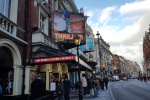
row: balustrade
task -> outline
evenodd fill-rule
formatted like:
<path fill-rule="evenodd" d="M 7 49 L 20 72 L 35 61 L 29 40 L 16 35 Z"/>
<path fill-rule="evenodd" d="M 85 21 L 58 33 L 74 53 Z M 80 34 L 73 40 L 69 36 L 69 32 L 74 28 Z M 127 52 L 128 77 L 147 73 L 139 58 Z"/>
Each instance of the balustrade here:
<path fill-rule="evenodd" d="M 1 30 L 7 33 L 15 35 L 13 34 L 17 34 L 15 32 L 17 31 L 13 31 L 16 29 L 14 28 L 18 26 L 6 17 L 0 13 L 0 30 Z"/>

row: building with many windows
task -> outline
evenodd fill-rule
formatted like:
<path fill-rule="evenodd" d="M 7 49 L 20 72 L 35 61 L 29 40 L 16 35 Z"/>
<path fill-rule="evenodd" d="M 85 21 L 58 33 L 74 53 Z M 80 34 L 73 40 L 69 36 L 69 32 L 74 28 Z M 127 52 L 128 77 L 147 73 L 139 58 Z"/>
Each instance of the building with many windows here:
<path fill-rule="evenodd" d="M 48 92 L 50 89 L 50 83 L 58 81 L 61 77 L 68 76 L 69 78 L 72 76 L 69 71 L 69 69 L 72 66 L 77 64 L 77 57 L 75 54 L 68 51 L 71 48 L 77 47 L 76 46 L 73 39 L 77 33 L 82 39 L 81 44 L 82 45 L 86 43 L 84 35 L 85 34 L 84 29 L 85 23 L 87 18 L 83 14 L 78 12 L 74 0 L 16 0 L 0 0 L 0 59 L 0 80 L 2 81 L 3 95 L 5 97 L 15 97 L 22 96 L 24 99 L 24 96 L 30 94 L 31 88 L 31 83 L 35 78 L 36 73 L 40 73 L 45 83 L 46 89 Z M 54 19 L 56 19 L 63 14 L 65 17 L 66 12 L 69 12 L 71 19 L 75 18 L 77 19 L 71 21 L 73 22 L 78 22 L 78 25 L 68 23 L 72 20 L 68 20 L 67 24 L 63 24 L 69 29 L 71 25 L 72 25 L 73 29 L 71 30 L 66 30 L 60 32 L 58 29 L 63 27 L 56 26 Z M 84 69 L 93 70 L 83 59 L 80 59 L 80 64 Z M 11 90 L 7 90 L 7 84 L 13 84 L 8 88 Z M 61 20 L 63 22 L 65 21 L 62 18 Z"/>
<path fill-rule="evenodd" d="M 17 96 L 25 93 L 24 89 L 25 90 L 24 84 L 28 84 L 28 82 L 25 78 L 24 74 L 25 74 L 24 68 L 26 67 L 26 49 L 28 44 L 27 41 L 27 19 L 25 15 L 27 12 L 27 6 L 25 5 L 26 1 L 25 0 L 19 1 L 21 0 L 0 0 L 0 79 L 2 84 L 3 94 L 5 97 L 10 96 Z M 12 85 L 7 85 L 10 84 Z"/>
<path fill-rule="evenodd" d="M 149 27 L 149 32 L 145 32 L 145 36 L 143 38 L 143 55 L 144 61 L 142 65 L 143 65 L 143 69 L 145 74 L 149 74 L 150 72 L 150 48 L 149 50 L 150 46 L 150 29 Z"/>

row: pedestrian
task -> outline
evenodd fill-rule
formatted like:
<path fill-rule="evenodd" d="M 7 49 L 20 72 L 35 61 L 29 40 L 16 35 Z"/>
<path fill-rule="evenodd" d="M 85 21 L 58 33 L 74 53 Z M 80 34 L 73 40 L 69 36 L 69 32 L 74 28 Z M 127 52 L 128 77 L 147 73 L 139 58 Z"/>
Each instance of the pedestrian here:
<path fill-rule="evenodd" d="M 105 76 L 104 78 L 104 82 L 106 90 L 107 90 L 108 86 L 109 79 Z"/>
<path fill-rule="evenodd" d="M 64 79 L 62 77 L 60 81 L 58 84 L 58 88 L 57 92 L 59 99 L 60 100 L 64 100 Z"/>
<path fill-rule="evenodd" d="M 143 77 L 144 82 L 147 83 L 147 78 L 145 74 Z"/>
<path fill-rule="evenodd" d="M 94 82 L 91 76 L 88 82 L 88 86 L 90 90 L 90 95 L 92 96 L 89 96 L 94 98 Z"/>
<path fill-rule="evenodd" d="M 104 90 L 104 79 L 102 78 L 99 79 L 101 89 Z"/>
<path fill-rule="evenodd" d="M 35 80 L 33 82 L 32 80 L 31 87 L 31 100 L 33 100 L 39 98 L 43 96 L 46 90 L 45 89 L 45 84 L 43 79 L 41 79 L 41 74 L 38 74 Z"/>
<path fill-rule="evenodd" d="M 83 90 L 84 94 L 85 95 L 86 95 L 87 87 L 87 81 L 85 77 L 82 77 L 81 80 Z"/>
<path fill-rule="evenodd" d="M 70 81 L 69 81 L 67 76 L 65 76 L 64 85 L 64 96 L 65 100 L 70 100 L 70 95 L 69 97 L 70 89 Z"/>
<path fill-rule="evenodd" d="M 87 92 L 85 93 L 90 94 L 90 90 L 89 86 L 88 82 L 89 84 L 89 77 L 85 80 L 87 80 Z"/>
<path fill-rule="evenodd" d="M 97 96 L 98 94 L 99 84 L 99 80 L 96 78 L 94 81 L 94 95 Z"/>
<path fill-rule="evenodd" d="M 2 96 L 3 92 L 2 93 L 2 88 L 1 79 L 0 81 L 0 100 L 2 100 Z"/>

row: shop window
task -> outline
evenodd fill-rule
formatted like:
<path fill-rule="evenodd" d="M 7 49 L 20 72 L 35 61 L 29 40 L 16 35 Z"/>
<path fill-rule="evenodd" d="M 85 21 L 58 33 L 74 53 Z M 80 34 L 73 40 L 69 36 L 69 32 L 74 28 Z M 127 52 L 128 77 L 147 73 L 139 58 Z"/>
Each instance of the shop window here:
<path fill-rule="evenodd" d="M 0 0 L 0 13 L 9 18 L 10 14 L 10 6 L 11 0 Z"/>
<path fill-rule="evenodd" d="M 4 88 L 5 92 L 4 90 L 4 95 L 12 95 L 13 93 L 13 83 L 14 71 L 12 70 L 8 70 L 7 73 L 7 77 L 9 77 L 5 79 Z"/>

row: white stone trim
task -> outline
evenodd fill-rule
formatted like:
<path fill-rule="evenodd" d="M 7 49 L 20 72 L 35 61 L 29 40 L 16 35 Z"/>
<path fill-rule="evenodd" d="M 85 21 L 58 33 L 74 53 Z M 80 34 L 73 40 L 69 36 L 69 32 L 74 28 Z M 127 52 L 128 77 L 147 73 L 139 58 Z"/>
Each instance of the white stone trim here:
<path fill-rule="evenodd" d="M 22 68 L 19 68 L 20 65 L 21 67 L 21 61 L 22 63 L 21 59 L 21 55 L 19 50 L 16 44 L 12 41 L 8 39 L 4 38 L 5 39 L 0 39 L 0 48 L 2 46 L 6 47 L 11 51 L 13 59 L 14 76 L 13 89 L 13 95 L 21 95 L 22 85 Z"/>

